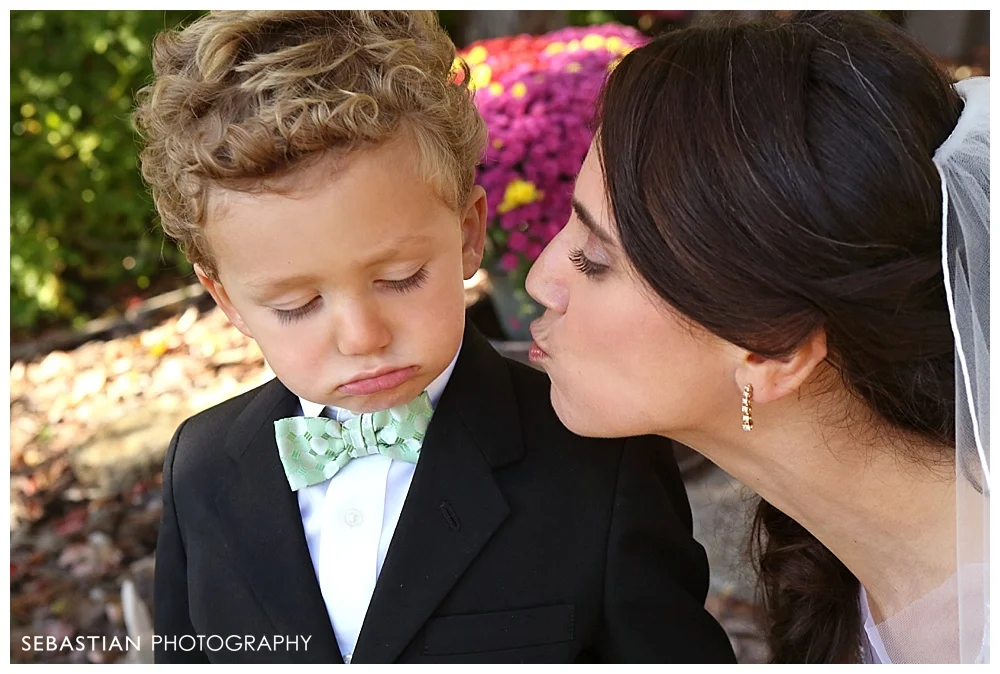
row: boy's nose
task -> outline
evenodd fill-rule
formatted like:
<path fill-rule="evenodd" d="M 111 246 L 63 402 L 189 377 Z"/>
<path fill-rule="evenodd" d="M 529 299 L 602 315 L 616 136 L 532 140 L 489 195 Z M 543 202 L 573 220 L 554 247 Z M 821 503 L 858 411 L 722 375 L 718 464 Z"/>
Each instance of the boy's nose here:
<path fill-rule="evenodd" d="M 373 309 L 360 304 L 355 304 L 344 311 L 336 327 L 336 339 L 339 352 L 346 356 L 357 356 L 368 355 L 380 351 L 389 345 L 391 341 L 391 333 L 387 325 Z"/>
<path fill-rule="evenodd" d="M 526 290 L 530 296 L 547 309 L 561 313 L 564 313 L 568 304 L 569 292 L 564 280 L 559 277 L 559 267 L 552 258 L 557 254 L 556 249 L 559 236 L 545 248 L 530 270 L 526 280 Z"/>

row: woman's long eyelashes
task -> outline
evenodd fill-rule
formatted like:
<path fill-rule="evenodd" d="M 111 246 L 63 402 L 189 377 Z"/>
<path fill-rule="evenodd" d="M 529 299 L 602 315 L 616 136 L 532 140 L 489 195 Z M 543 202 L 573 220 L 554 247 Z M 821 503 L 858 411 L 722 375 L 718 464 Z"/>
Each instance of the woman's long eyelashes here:
<path fill-rule="evenodd" d="M 415 274 L 405 279 L 397 281 L 382 281 L 387 287 L 394 291 L 402 293 L 417 289 L 425 283 L 429 274 L 426 267 L 421 267 Z"/>
<path fill-rule="evenodd" d="M 608 271 L 609 267 L 606 265 L 598 263 L 586 257 L 581 248 L 575 248 L 569 253 L 569 258 L 578 271 L 589 277 L 597 277 Z"/>

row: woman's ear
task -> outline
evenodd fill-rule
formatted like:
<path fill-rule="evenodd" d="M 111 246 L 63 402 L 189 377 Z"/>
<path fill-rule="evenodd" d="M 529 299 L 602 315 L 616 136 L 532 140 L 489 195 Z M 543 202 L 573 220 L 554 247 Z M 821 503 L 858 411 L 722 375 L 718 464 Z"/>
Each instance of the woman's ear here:
<path fill-rule="evenodd" d="M 828 352 L 825 331 L 822 327 L 811 334 L 807 340 L 788 357 L 783 359 L 767 358 L 751 352 L 746 352 L 736 374 L 737 384 L 741 390 L 748 384 L 753 384 L 753 402 L 764 404 L 778 400 L 800 389 L 815 371 L 817 366 L 825 360 Z"/>

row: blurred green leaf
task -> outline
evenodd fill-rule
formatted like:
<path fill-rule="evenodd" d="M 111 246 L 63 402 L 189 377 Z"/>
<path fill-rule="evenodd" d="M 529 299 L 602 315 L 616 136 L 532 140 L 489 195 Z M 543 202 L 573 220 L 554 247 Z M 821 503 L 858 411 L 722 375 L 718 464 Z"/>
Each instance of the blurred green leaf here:
<path fill-rule="evenodd" d="M 181 254 L 158 231 L 152 201 L 138 173 L 136 136 L 129 120 L 134 93 L 151 79 L 150 42 L 156 33 L 199 17 L 200 11 L 112 11 L 11 11 L 11 328 L 19 333 L 34 332 L 47 325 L 76 323 L 106 311 L 123 291 L 140 290 L 161 274 L 188 274 L 191 270 Z M 133 261 L 128 269 L 121 262 L 128 257 Z"/>

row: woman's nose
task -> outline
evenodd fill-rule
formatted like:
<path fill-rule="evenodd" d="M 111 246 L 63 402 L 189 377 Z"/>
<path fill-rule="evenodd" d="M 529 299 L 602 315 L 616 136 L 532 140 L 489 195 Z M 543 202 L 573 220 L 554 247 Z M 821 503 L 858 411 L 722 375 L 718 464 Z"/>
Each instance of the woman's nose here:
<path fill-rule="evenodd" d="M 526 289 L 529 295 L 547 309 L 561 313 L 565 312 L 569 299 L 569 292 L 563 276 L 566 270 L 558 263 L 561 236 L 557 236 L 546 247 L 530 269 L 526 282 Z"/>

